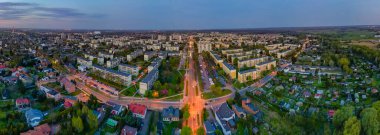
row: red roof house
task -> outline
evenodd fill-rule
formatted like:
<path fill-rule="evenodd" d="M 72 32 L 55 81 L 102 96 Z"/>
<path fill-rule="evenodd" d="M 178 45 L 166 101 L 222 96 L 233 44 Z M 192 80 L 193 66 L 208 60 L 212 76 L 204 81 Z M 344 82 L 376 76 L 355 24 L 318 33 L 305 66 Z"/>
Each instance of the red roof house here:
<path fill-rule="evenodd" d="M 132 112 L 135 117 L 138 117 L 144 119 L 147 111 L 147 107 L 144 105 L 138 104 L 132 103 L 134 104 L 129 104 L 128 107 L 128 109 Z"/>

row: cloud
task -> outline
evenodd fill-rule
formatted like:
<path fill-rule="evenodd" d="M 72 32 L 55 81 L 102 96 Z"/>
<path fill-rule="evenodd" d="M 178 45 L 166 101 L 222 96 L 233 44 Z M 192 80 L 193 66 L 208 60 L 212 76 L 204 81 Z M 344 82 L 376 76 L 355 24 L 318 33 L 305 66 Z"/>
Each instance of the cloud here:
<path fill-rule="evenodd" d="M 69 8 L 60 8 L 44 7 L 38 4 L 33 3 L 17 2 L 0 2 L 0 20 L 14 20 L 37 18 L 45 18 L 56 19 L 61 18 L 59 19 L 70 18 L 86 18 L 97 17 L 101 17 L 104 15 L 96 14 L 89 14 L 81 12 L 75 9 Z"/>

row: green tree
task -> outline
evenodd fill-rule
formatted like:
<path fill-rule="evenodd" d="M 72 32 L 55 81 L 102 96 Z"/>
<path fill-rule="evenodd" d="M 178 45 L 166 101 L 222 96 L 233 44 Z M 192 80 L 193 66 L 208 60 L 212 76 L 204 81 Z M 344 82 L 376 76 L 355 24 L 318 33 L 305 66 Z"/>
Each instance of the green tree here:
<path fill-rule="evenodd" d="M 191 135 L 192 133 L 192 131 L 190 127 L 186 126 L 184 126 L 181 130 L 181 135 Z"/>
<path fill-rule="evenodd" d="M 153 88 L 157 90 L 161 90 L 162 88 L 161 89 L 162 85 L 160 82 L 161 81 L 155 81 L 153 85 Z"/>
<path fill-rule="evenodd" d="M 71 121 L 72 127 L 74 127 L 77 132 L 77 133 L 81 133 L 82 132 L 84 127 L 83 128 L 83 123 L 81 118 L 79 116 L 77 117 L 73 117 Z"/>
<path fill-rule="evenodd" d="M 182 110 L 183 114 L 183 118 L 184 120 L 188 120 L 188 119 L 190 116 L 189 110 L 189 106 L 187 103 L 183 108 Z"/>
<path fill-rule="evenodd" d="M 20 92 L 23 94 L 27 93 L 26 92 L 26 89 L 22 81 L 20 80 L 18 80 L 16 84 L 19 91 Z"/>
<path fill-rule="evenodd" d="M 205 129 L 203 127 L 199 127 L 201 128 L 198 128 L 196 132 L 197 132 L 197 135 L 205 135 Z"/>
<path fill-rule="evenodd" d="M 373 103 L 372 106 L 373 108 L 377 110 L 377 114 L 378 118 L 377 119 L 379 123 L 380 121 L 380 101 L 377 101 Z"/>
<path fill-rule="evenodd" d="M 343 127 L 343 123 L 348 119 L 354 115 L 354 107 L 350 106 L 347 106 L 343 107 L 337 110 L 333 118 L 333 123 L 334 125 L 337 129 L 341 129 Z"/>
<path fill-rule="evenodd" d="M 377 114 L 377 110 L 373 108 L 365 108 L 361 113 L 361 122 L 362 128 L 366 135 L 376 135 L 379 131 L 380 126 L 378 121 L 377 120 L 378 116 Z"/>
<path fill-rule="evenodd" d="M 92 61 L 93 64 L 98 64 L 98 59 L 96 58 L 95 57 Z"/>
<path fill-rule="evenodd" d="M 361 124 L 359 120 L 355 117 L 357 116 L 352 116 L 354 117 L 350 117 L 346 122 L 345 120 L 344 126 L 344 130 L 343 135 L 359 135 L 360 133 L 361 128 Z"/>
<path fill-rule="evenodd" d="M 89 108 L 85 105 L 83 105 L 82 110 L 82 114 L 88 114 L 89 112 Z"/>
<path fill-rule="evenodd" d="M 96 116 L 92 113 L 88 113 L 87 116 L 87 122 L 91 131 L 95 131 L 98 127 L 98 123 L 97 116 Z"/>
<path fill-rule="evenodd" d="M 218 129 L 216 129 L 215 132 L 216 135 L 223 135 L 222 131 L 221 131 Z"/>

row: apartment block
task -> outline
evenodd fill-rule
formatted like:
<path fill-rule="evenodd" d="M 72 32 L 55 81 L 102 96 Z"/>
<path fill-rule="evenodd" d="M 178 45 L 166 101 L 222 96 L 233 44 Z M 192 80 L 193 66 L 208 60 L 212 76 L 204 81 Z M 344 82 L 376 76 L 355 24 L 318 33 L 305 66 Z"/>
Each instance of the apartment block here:
<path fill-rule="evenodd" d="M 238 73 L 238 77 L 237 77 L 239 82 L 242 83 L 244 83 L 250 80 L 251 79 L 253 80 L 258 78 L 260 76 L 260 72 L 256 69 L 248 69 L 250 70 L 239 71 Z"/>
<path fill-rule="evenodd" d="M 139 70 L 138 66 L 131 65 L 125 64 L 121 64 L 119 65 L 118 66 L 118 70 L 121 72 L 123 72 L 137 76 L 139 74 Z"/>
<path fill-rule="evenodd" d="M 129 86 L 131 83 L 132 79 L 131 74 L 129 74 L 117 71 L 111 69 L 96 65 L 94 65 L 92 69 L 92 70 L 96 72 L 97 71 L 101 73 L 101 77 L 112 80 L 113 81 L 125 85 Z"/>
<path fill-rule="evenodd" d="M 230 76 L 231 79 L 235 79 L 236 77 L 236 69 L 230 64 L 225 61 L 224 61 L 222 65 L 222 68 L 226 74 Z"/>
<path fill-rule="evenodd" d="M 139 84 L 139 93 L 141 94 L 145 94 L 146 91 L 151 89 L 153 85 L 153 84 L 158 78 L 158 70 L 156 69 L 154 69 L 146 75 Z"/>

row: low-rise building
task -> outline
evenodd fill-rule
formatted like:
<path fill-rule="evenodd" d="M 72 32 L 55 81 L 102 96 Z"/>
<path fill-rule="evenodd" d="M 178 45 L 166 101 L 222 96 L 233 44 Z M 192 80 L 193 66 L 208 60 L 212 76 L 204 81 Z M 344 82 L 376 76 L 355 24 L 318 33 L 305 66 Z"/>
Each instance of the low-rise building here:
<path fill-rule="evenodd" d="M 133 104 L 129 104 L 128 107 L 129 111 L 131 111 L 132 112 L 134 117 L 136 117 L 144 119 L 147 111 L 147 107 L 144 105 L 132 103 Z"/>
<path fill-rule="evenodd" d="M 137 129 L 133 127 L 131 127 L 127 125 L 125 125 L 122 129 L 120 135 L 137 135 Z"/>
<path fill-rule="evenodd" d="M 222 129 L 224 135 L 231 135 L 232 133 L 232 128 L 233 130 L 236 126 L 236 124 L 234 120 L 235 118 L 235 113 L 229 108 L 227 103 L 223 103 L 215 112 L 215 114 L 216 120 Z"/>
<path fill-rule="evenodd" d="M 16 102 L 16 108 L 21 109 L 29 108 L 30 106 L 30 100 L 27 98 L 17 98 L 15 104 Z"/>
<path fill-rule="evenodd" d="M 51 127 L 46 123 L 35 127 L 34 128 L 33 130 L 29 130 L 26 132 L 20 133 L 20 135 L 50 135 L 52 131 Z"/>
<path fill-rule="evenodd" d="M 76 92 L 75 91 L 76 89 L 74 84 L 69 80 L 65 77 L 63 77 L 60 81 L 61 86 L 63 86 L 68 93 Z"/>
<path fill-rule="evenodd" d="M 162 117 L 163 121 L 167 121 L 171 122 L 172 121 L 179 121 L 179 117 L 180 115 L 179 110 L 178 108 L 174 108 L 171 106 L 168 108 L 164 108 L 162 112 Z"/>
<path fill-rule="evenodd" d="M 30 109 L 25 112 L 25 117 L 27 122 L 29 126 L 34 127 L 38 125 L 39 125 L 39 123 L 43 120 L 43 116 L 44 116 L 42 112 L 40 110 L 34 109 Z"/>
<path fill-rule="evenodd" d="M 139 84 L 139 93 L 141 94 L 145 94 L 146 91 L 151 89 L 153 85 L 153 84 L 158 78 L 158 70 L 156 69 L 154 69 L 146 75 Z"/>

